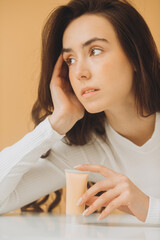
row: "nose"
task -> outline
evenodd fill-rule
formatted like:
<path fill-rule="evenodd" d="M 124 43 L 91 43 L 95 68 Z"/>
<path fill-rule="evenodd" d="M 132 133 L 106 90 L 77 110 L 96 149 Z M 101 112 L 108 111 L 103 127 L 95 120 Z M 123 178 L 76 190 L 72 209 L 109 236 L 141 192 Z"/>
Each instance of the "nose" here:
<path fill-rule="evenodd" d="M 86 80 L 91 78 L 91 72 L 88 64 L 84 61 L 82 61 L 84 62 L 80 61 L 77 63 L 76 70 L 76 78 L 79 80 Z"/>

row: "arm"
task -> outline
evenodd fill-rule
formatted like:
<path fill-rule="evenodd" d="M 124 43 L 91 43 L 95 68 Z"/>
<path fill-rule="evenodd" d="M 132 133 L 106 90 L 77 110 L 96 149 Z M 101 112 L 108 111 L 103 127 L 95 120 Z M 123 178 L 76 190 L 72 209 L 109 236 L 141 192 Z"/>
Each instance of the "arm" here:
<path fill-rule="evenodd" d="M 31 132 L 26 135 L 19 141 L 15 144 L 11 146 L 4 149 L 0 154 L 0 212 L 1 214 L 22 206 L 41 197 L 55 189 L 57 186 L 57 189 L 64 186 L 64 178 L 55 187 L 55 184 L 50 184 L 54 178 L 60 178 L 61 173 L 56 171 L 53 164 L 52 164 L 46 159 L 41 159 L 40 156 L 49 150 L 58 141 L 63 138 L 63 136 L 54 131 L 51 126 L 49 122 L 48 118 L 47 118 L 42 122 Z M 43 189 L 42 185 L 45 186 Z"/>
<path fill-rule="evenodd" d="M 46 160 L 40 159 L 40 156 L 47 152 L 55 144 L 62 138 L 62 135 L 69 131 L 73 127 L 76 122 L 84 116 L 84 109 L 80 102 L 72 91 L 69 81 L 66 80 L 66 70 L 63 65 L 63 57 L 60 55 L 54 68 L 50 85 L 51 94 L 54 107 L 54 112 L 41 123 L 31 132 L 14 145 L 3 150 L 0 154 L 0 213 L 3 213 L 24 205 L 46 194 L 64 186 L 64 177 L 58 166 L 56 168 L 56 160 L 58 162 L 59 156 L 61 155 L 61 151 L 56 155 L 52 165 Z"/>
<path fill-rule="evenodd" d="M 160 199 L 155 198 L 150 196 L 149 199 L 149 207 L 147 217 L 145 223 L 154 224 L 160 224 Z"/>

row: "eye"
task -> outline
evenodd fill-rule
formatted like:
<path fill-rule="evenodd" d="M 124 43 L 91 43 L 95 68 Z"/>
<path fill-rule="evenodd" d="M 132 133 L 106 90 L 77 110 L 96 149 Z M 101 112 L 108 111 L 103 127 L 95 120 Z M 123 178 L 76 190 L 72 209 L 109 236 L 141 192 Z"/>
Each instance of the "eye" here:
<path fill-rule="evenodd" d="M 69 66 L 73 64 L 75 60 L 72 58 L 67 58 L 65 61 L 67 64 Z"/>
<path fill-rule="evenodd" d="M 98 55 L 103 51 L 100 49 L 96 48 L 92 48 L 90 52 L 91 54 L 89 55 Z"/>

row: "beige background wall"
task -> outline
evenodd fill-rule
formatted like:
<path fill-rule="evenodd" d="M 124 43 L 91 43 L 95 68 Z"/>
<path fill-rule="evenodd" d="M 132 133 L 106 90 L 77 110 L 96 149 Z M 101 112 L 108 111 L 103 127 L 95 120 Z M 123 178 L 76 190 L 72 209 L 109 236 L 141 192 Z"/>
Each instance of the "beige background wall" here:
<path fill-rule="evenodd" d="M 68 0 L 0 0 L 0 151 L 5 147 L 10 145 L 17 141 L 33 128 L 33 125 L 31 121 L 30 114 L 31 108 L 36 98 L 40 63 L 40 53 L 41 33 L 42 27 L 49 12 L 56 6 L 68 2 Z M 160 49 L 160 30 L 159 26 L 160 20 L 160 0 L 133 0 L 133 2 L 137 8 L 142 14 L 150 27 L 159 49 Z"/>

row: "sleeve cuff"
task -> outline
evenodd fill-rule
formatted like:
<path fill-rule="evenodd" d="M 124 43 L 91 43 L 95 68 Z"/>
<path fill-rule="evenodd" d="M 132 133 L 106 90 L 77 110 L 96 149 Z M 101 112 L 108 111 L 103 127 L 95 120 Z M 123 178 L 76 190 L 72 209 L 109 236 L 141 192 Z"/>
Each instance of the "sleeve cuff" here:
<path fill-rule="evenodd" d="M 149 207 L 147 217 L 145 223 L 152 224 L 160 224 L 160 199 L 155 198 L 150 196 L 149 203 Z"/>

